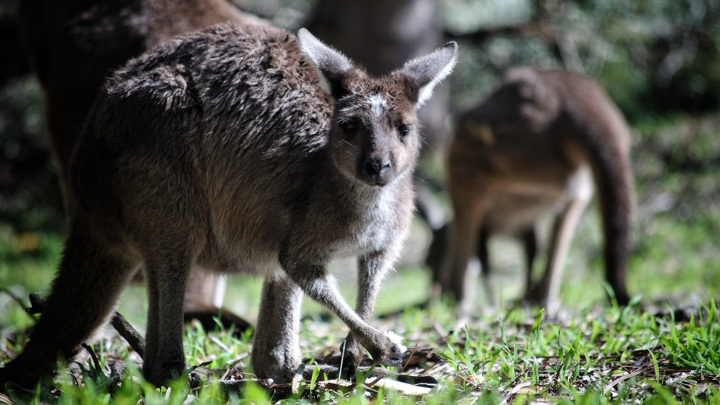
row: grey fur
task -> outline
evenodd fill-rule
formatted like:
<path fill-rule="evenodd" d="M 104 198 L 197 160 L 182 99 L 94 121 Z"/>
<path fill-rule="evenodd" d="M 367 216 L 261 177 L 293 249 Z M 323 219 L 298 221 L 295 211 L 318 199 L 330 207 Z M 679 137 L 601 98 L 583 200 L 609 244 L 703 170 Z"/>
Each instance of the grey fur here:
<path fill-rule="evenodd" d="M 143 375 L 157 385 L 180 373 L 185 366 L 182 348 L 182 300 L 189 271 L 194 265 L 220 272 L 252 272 L 266 275 L 252 361 L 257 376 L 287 383 L 300 362 L 297 334 L 300 298 L 304 292 L 340 317 L 350 327 L 346 357 L 347 369 L 357 366 L 364 346 L 379 364 L 398 365 L 402 355 L 397 345 L 368 324 L 380 282 L 395 259 L 409 227 L 413 208 L 412 174 L 420 147 L 415 110 L 420 83 L 402 69 L 376 80 L 353 66 L 327 79 L 332 91 L 332 97 L 322 89 L 315 65 L 324 66 L 318 55 L 329 59 L 331 65 L 343 64 L 344 58 L 306 33 L 300 35 L 314 44 L 302 53 L 296 38 L 283 30 L 223 25 L 169 42 L 130 62 L 113 77 L 97 101 L 72 158 L 70 180 L 78 202 L 60 269 L 44 313 L 23 353 L 0 372 L 0 379 L 28 381 L 49 368 L 57 353 L 69 357 L 97 326 L 101 325 L 133 270 L 142 265 L 148 284 L 149 310 Z M 342 299 L 324 265 L 337 256 L 359 256 L 358 306 L 354 312 Z M 439 75 L 455 62 L 455 44 L 414 62 Z M 380 94 L 389 104 L 382 117 L 374 115 L 366 101 L 371 94 Z"/>

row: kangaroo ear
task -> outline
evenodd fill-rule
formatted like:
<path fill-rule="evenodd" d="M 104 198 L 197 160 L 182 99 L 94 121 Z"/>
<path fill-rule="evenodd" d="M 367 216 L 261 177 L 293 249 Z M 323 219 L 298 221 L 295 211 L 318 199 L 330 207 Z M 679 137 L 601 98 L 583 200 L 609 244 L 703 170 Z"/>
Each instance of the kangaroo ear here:
<path fill-rule="evenodd" d="M 298 32 L 299 43 L 302 50 L 307 56 L 309 60 L 317 69 L 320 73 L 321 83 L 328 94 L 336 96 L 337 91 L 340 87 L 345 72 L 352 68 L 352 63 L 343 55 L 339 52 L 331 48 L 323 43 L 303 27 Z"/>
<path fill-rule="evenodd" d="M 425 56 L 419 57 L 409 61 L 400 70 L 414 78 L 419 89 L 416 108 L 420 108 L 424 102 L 430 98 L 434 87 L 441 81 L 450 74 L 456 63 L 457 57 L 457 46 L 456 42 L 449 42 L 441 48 Z"/>

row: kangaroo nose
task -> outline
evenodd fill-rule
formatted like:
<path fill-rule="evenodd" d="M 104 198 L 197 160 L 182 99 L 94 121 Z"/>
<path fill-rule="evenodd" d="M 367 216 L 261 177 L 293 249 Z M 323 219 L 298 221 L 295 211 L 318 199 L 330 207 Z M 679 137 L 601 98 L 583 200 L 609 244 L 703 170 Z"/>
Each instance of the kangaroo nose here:
<path fill-rule="evenodd" d="M 367 173 L 373 175 L 377 176 L 381 176 L 385 173 L 391 168 L 391 164 L 389 160 L 367 159 L 365 163 L 365 169 Z"/>

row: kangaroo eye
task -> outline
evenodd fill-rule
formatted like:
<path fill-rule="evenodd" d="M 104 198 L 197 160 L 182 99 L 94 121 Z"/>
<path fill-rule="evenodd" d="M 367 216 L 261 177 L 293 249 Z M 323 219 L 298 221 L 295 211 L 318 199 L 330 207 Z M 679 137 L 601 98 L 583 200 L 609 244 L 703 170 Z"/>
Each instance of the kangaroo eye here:
<path fill-rule="evenodd" d="M 353 132 L 357 129 L 357 125 L 353 122 L 341 122 L 340 121 L 339 126 L 344 132 L 349 134 Z"/>
<path fill-rule="evenodd" d="M 401 136 L 403 136 L 407 135 L 411 132 L 412 128 L 412 126 L 411 125 L 403 124 L 398 127 L 398 131 Z"/>

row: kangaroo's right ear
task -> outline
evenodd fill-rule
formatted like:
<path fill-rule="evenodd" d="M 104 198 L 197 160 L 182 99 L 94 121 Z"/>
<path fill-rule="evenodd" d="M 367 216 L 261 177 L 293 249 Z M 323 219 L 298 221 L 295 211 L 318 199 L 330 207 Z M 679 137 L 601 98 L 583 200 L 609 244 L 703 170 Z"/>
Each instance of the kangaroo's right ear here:
<path fill-rule="evenodd" d="M 419 94 L 417 95 L 416 108 L 420 108 L 424 102 L 428 100 L 432 94 L 433 88 L 441 81 L 450 74 L 457 61 L 457 44 L 454 42 L 449 42 L 431 54 L 425 56 L 416 58 L 407 62 L 401 70 L 414 78 L 419 88 Z"/>
<path fill-rule="evenodd" d="M 323 43 L 303 27 L 298 32 L 299 43 L 302 50 L 307 56 L 310 62 L 316 67 L 320 74 L 321 83 L 325 91 L 329 94 L 336 97 L 339 95 L 344 75 L 348 70 L 352 68 L 352 63 L 343 55 L 339 52 L 331 48 Z"/>

